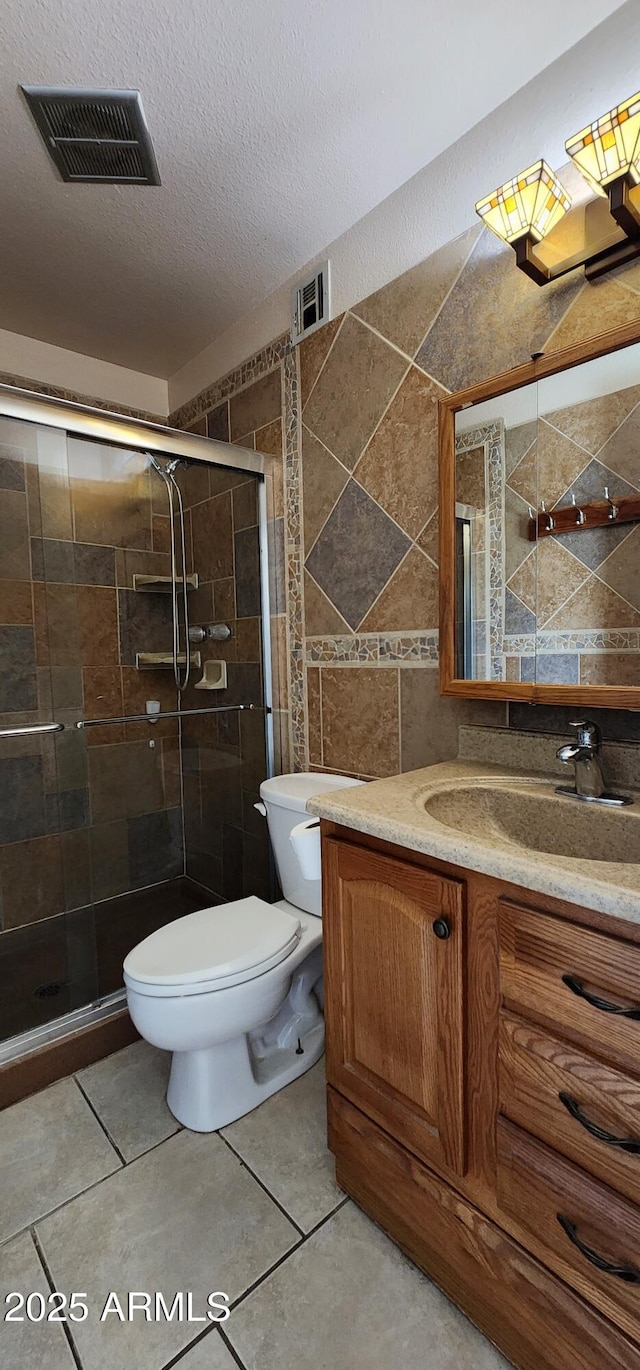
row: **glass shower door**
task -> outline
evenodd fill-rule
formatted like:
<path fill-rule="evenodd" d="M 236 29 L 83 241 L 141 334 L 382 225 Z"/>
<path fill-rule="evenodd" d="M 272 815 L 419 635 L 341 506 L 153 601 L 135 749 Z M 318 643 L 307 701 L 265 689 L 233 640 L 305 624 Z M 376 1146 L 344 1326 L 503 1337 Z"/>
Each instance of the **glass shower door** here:
<path fill-rule="evenodd" d="M 57 737 L 63 734 L 51 731 L 60 694 L 72 686 L 67 674 L 52 669 L 49 650 L 48 617 L 42 551 L 45 526 L 63 526 L 64 500 L 61 494 L 66 455 L 65 433 L 0 417 L 0 926 L 0 1041 L 29 1030 L 72 1008 L 72 982 L 78 970 L 69 960 L 65 871 L 71 873 L 73 836 L 61 833 Z M 45 465 L 51 476 L 40 492 L 40 464 Z"/>
<path fill-rule="evenodd" d="M 0 734 L 0 884 L 0 1041 L 28 1032 L 122 989 L 122 959 L 133 944 L 176 913 L 176 901 L 160 892 L 185 871 L 178 726 L 169 720 L 153 727 L 108 721 L 144 712 L 147 695 L 160 701 L 163 710 L 176 710 L 177 694 L 170 671 L 144 673 L 136 669 L 137 652 L 171 650 L 168 597 L 136 592 L 136 578 L 167 573 L 167 516 L 164 504 L 156 505 L 146 455 L 69 435 L 63 429 L 0 418 Z M 77 729 L 78 721 L 106 719 L 104 727 Z"/>

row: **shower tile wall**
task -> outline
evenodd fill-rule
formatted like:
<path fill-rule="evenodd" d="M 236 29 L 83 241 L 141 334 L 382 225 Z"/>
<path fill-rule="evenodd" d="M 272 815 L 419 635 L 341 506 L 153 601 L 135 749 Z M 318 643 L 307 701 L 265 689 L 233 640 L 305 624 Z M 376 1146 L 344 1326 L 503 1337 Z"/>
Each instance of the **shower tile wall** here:
<path fill-rule="evenodd" d="M 273 723 L 275 766 L 276 774 L 291 770 L 287 634 L 286 619 L 287 606 L 284 501 L 285 478 L 282 350 L 279 344 L 271 347 L 200 394 L 197 398 L 168 417 L 171 424 L 196 434 L 234 443 L 258 451 L 268 459 L 265 476 L 266 485 L 271 647 L 271 670 L 273 686 Z"/>
<path fill-rule="evenodd" d="M 171 672 L 136 672 L 135 650 L 171 650 L 169 597 L 133 592 L 134 571 L 168 573 L 168 519 L 163 487 L 156 488 L 140 457 L 102 445 L 70 439 L 61 431 L 0 419 L 0 726 L 112 716 L 143 711 L 146 697 L 160 698 L 163 708 L 177 707 Z M 55 738 L 0 739 L 0 959 L 3 969 L 0 1038 L 52 1016 L 52 1004 L 32 997 L 37 986 L 62 983 L 53 1015 L 87 1001 L 100 982 L 101 993 L 116 987 L 96 960 L 96 944 L 111 945 L 121 968 L 123 936 L 129 945 L 150 930 L 149 916 L 161 922 L 176 914 L 150 907 L 147 894 L 127 904 L 126 926 L 118 933 L 118 896 L 183 874 L 183 844 L 178 734 L 175 722 L 158 724 L 150 740 L 148 724 L 63 732 Z"/>
<path fill-rule="evenodd" d="M 182 697 L 183 709 L 264 702 L 263 694 L 257 478 L 243 473 L 193 466 L 179 476 L 187 510 L 187 542 L 190 571 L 197 571 L 200 586 L 188 597 L 191 624 L 228 623 L 233 635 L 225 642 L 207 642 L 200 648 L 203 660 L 224 660 L 227 673 L 227 689 L 202 691 L 196 684 L 202 673 L 197 670 Z M 232 900 L 252 893 L 269 899 L 271 889 L 266 821 L 253 809 L 259 798 L 259 785 L 268 773 L 263 712 L 231 712 L 183 720 L 182 751 L 187 875 L 221 899 Z"/>

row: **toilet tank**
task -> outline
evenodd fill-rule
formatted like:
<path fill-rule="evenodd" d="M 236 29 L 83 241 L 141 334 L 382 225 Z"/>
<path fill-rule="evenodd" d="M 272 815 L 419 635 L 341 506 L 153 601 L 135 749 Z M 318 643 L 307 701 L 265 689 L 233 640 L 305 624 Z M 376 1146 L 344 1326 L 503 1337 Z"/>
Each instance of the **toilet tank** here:
<path fill-rule="evenodd" d="M 315 796 L 363 783 L 340 775 L 309 773 L 280 775 L 264 781 L 260 787 L 260 795 L 266 810 L 268 826 L 279 878 L 284 897 L 294 906 L 317 916 L 321 916 L 321 878 L 313 880 L 303 878 L 298 859 L 290 840 L 291 830 L 305 818 L 307 800 Z"/>

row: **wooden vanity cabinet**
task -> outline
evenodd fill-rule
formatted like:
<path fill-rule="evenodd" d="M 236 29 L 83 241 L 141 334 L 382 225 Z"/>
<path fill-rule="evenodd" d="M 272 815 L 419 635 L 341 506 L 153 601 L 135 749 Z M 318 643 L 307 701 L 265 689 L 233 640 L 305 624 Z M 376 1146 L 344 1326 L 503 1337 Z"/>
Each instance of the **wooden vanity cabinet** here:
<path fill-rule="evenodd" d="M 640 1370 L 640 1014 L 640 928 L 424 857 L 323 821 L 323 919 L 329 1134 L 339 1183 L 522 1370 Z"/>
<path fill-rule="evenodd" d="M 463 1019 L 462 953 L 463 949 L 464 884 L 392 857 L 331 838 L 325 843 L 324 874 L 327 901 L 333 910 L 330 940 L 325 941 L 325 1012 L 332 1026 L 326 1046 L 331 1083 L 419 1156 L 464 1174 Z"/>

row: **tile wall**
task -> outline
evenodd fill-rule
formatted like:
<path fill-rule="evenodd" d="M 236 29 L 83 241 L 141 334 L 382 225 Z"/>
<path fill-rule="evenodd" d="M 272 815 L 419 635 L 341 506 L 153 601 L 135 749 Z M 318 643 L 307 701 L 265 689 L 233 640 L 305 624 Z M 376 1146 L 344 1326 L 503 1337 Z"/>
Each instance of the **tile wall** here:
<path fill-rule="evenodd" d="M 172 426 L 260 451 L 268 460 L 265 482 L 267 499 L 271 657 L 273 689 L 273 724 L 276 773 L 282 773 L 292 768 L 289 681 L 292 667 L 291 646 L 293 640 L 287 621 L 289 601 L 287 581 L 291 583 L 293 568 L 291 559 L 290 508 L 285 509 L 285 483 L 290 494 L 292 482 L 286 478 L 297 460 L 297 417 L 295 402 L 297 378 L 294 356 L 286 338 L 281 338 L 171 415 L 169 421 Z M 242 557 L 242 542 L 251 545 L 252 535 L 245 532 L 236 547 Z M 245 562 L 237 582 L 242 597 L 244 575 L 247 567 Z M 252 583 L 255 577 L 255 562 L 249 573 Z"/>
<path fill-rule="evenodd" d="M 286 610 L 289 668 L 288 694 L 278 701 L 288 712 L 291 764 L 373 777 L 424 765 L 456 754 L 458 724 L 471 721 L 500 726 L 508 721 L 507 705 L 443 699 L 438 695 L 438 637 L 437 398 L 441 394 L 473 384 L 528 360 L 533 352 L 554 350 L 640 318 L 640 266 L 633 266 L 590 285 L 579 271 L 541 290 L 516 269 L 513 253 L 478 225 L 311 336 L 293 354 L 287 337 L 280 339 L 171 417 L 183 426 L 196 423 L 220 401 L 252 387 L 258 374 L 281 370 L 285 473 L 283 538 L 287 565 Z M 512 705 L 519 726 L 564 726 L 564 713 Z"/>

